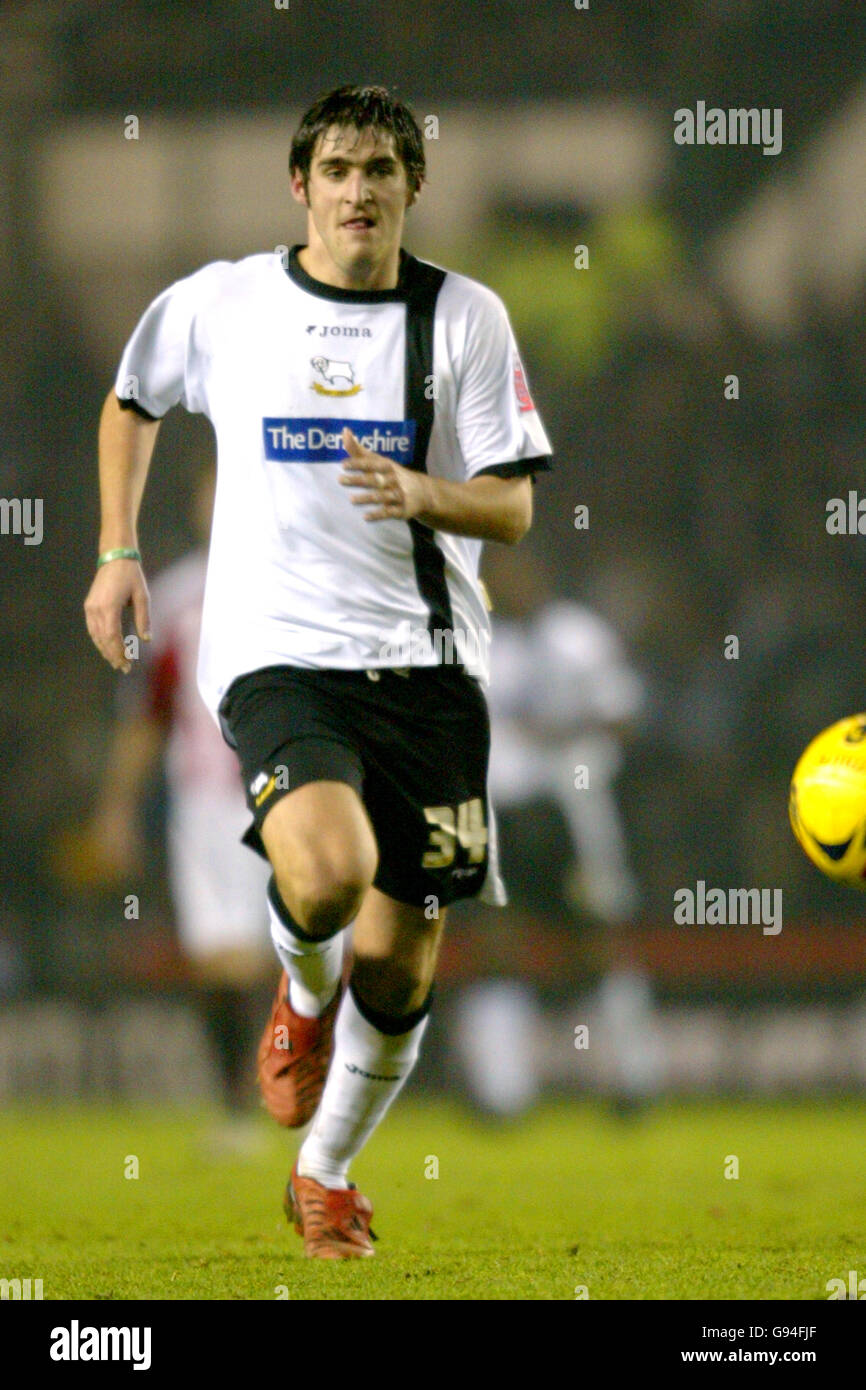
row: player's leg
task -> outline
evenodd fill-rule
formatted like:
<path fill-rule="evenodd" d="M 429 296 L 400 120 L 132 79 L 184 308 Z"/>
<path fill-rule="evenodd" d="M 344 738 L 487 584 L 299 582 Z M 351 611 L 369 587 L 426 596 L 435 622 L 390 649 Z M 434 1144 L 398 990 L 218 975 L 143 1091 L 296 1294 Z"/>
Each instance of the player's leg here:
<path fill-rule="evenodd" d="M 378 860 L 375 837 L 357 791 L 350 784 L 330 777 L 303 783 L 277 801 L 261 822 L 260 835 L 274 871 L 267 891 L 272 940 L 284 969 L 258 1055 L 258 1077 L 263 1099 L 271 1115 L 287 1128 L 305 1125 L 312 1116 L 321 1095 L 330 1058 L 342 976 L 344 928 L 353 920 L 375 874 Z M 306 767 L 298 756 L 286 751 L 298 777 L 311 775 L 315 749 L 306 749 Z M 344 769 L 346 778 L 358 780 L 361 775 L 349 760 Z M 325 767 L 334 750 L 324 749 L 318 767 Z M 338 765 L 325 769 L 336 775 Z"/>
<path fill-rule="evenodd" d="M 432 903 L 422 908 L 398 901 L 374 887 L 367 894 L 353 931 L 354 955 L 352 986 L 370 1009 L 396 1018 L 413 1013 L 428 999 L 433 983 L 447 911 Z"/>
<path fill-rule="evenodd" d="M 267 1109 L 282 1124 L 295 1128 L 309 1121 L 322 1090 L 340 993 L 344 928 L 351 923 L 378 868 L 377 841 L 363 802 L 364 767 L 351 738 L 356 721 L 342 706 L 345 686 L 358 684 L 356 673 L 313 671 L 277 666 L 248 674 L 233 685 L 219 708 L 223 731 L 239 755 L 252 823 L 243 840 L 267 859 L 272 869 L 267 895 L 272 940 L 284 969 L 258 1055 L 259 1083 Z"/>
<path fill-rule="evenodd" d="M 489 853 L 486 790 L 489 725 L 481 689 L 460 671 L 429 667 L 406 676 L 385 670 L 374 682 L 367 673 L 351 685 L 352 722 L 364 760 L 363 802 L 375 834 L 379 860 L 374 883 L 365 897 L 354 928 L 355 963 L 350 987 L 341 1001 L 334 1034 L 334 1049 L 319 1107 L 296 1163 L 287 1194 L 287 1210 L 304 1239 L 307 1254 L 324 1259 L 372 1255 L 369 1226 L 372 1209 L 348 1181 L 349 1167 L 395 1100 L 417 1060 L 427 1022 L 431 990 L 447 905 L 484 889 L 494 865 Z"/>
<path fill-rule="evenodd" d="M 373 1205 L 348 1181 L 348 1168 L 393 1103 L 415 1065 L 426 1026 L 433 979 L 445 913 L 444 907 L 436 914 L 405 904 L 371 887 L 355 925 L 355 959 L 350 986 L 341 1003 L 335 1029 L 334 1050 L 322 1098 L 312 1126 L 298 1156 L 286 1194 L 286 1212 L 304 1239 L 307 1256 L 329 1259 L 370 1256 L 374 1253 L 370 1225 Z"/>
<path fill-rule="evenodd" d="M 260 962 L 250 957 L 242 959 L 235 951 L 229 956 L 204 957 L 189 966 L 202 1022 L 218 1069 L 223 1103 L 227 1111 L 237 1116 L 246 1112 L 252 1099 L 250 1083 L 251 1067 L 260 1033 L 262 1012 L 272 988 L 270 978 L 263 985 Z"/>
<path fill-rule="evenodd" d="M 362 802 L 363 767 L 341 715 L 340 690 L 347 674 L 279 666 L 248 673 L 234 682 L 220 704 L 220 720 L 225 738 L 238 753 L 250 812 L 254 821 L 243 840 L 271 863 L 273 874 L 268 893 L 273 942 L 293 984 L 309 994 L 304 1012 L 314 1017 L 323 998 L 339 979 L 340 942 L 333 940 L 352 919 L 377 869 L 376 840 Z"/>
<path fill-rule="evenodd" d="M 349 1165 L 382 1118 L 414 1066 L 424 1034 L 447 904 L 482 890 L 490 868 L 486 789 L 489 723 L 481 688 L 461 671 L 433 667 L 405 677 L 384 671 L 365 703 L 363 729 L 367 763 L 363 799 L 375 831 L 379 857 L 375 883 L 365 897 L 352 933 L 355 957 L 350 988 L 342 1002 L 336 1027 L 334 1055 L 319 1110 L 300 1156 L 298 1172 L 333 1188 L 345 1187 Z"/>
<path fill-rule="evenodd" d="M 336 1023 L 333 1055 L 322 1098 L 312 1126 L 299 1154 L 297 1173 L 330 1188 L 346 1188 L 350 1162 L 359 1153 L 406 1082 L 416 1062 L 427 1021 L 432 987 L 446 911 L 443 907 L 433 916 L 427 909 L 404 904 L 371 887 L 353 927 L 354 959 L 349 989 L 342 1003 Z"/>
<path fill-rule="evenodd" d="M 273 806 L 262 823 L 260 834 L 273 869 L 277 892 L 295 922 L 307 936 L 322 941 L 334 936 L 354 918 L 375 875 L 378 859 L 375 836 L 362 802 L 353 787 L 341 781 L 315 780 L 296 788 Z"/>
<path fill-rule="evenodd" d="M 312 781 L 295 789 L 275 804 L 264 819 L 260 834 L 274 872 L 269 889 L 272 939 L 289 979 L 291 1002 L 295 1012 L 308 1019 L 321 1016 L 336 994 L 342 971 L 342 931 L 355 917 L 375 875 L 378 859 L 375 837 L 363 804 L 353 786 L 338 781 Z"/>
<path fill-rule="evenodd" d="M 261 897 L 267 881 L 267 868 L 238 841 L 248 815 L 239 792 L 197 788 L 193 791 L 172 791 L 167 822 L 167 856 L 179 942 L 187 963 L 190 981 L 218 1070 L 224 1104 L 231 1111 L 241 1111 L 248 1103 L 249 1068 L 259 1033 L 263 991 L 267 991 L 269 953 L 266 917 Z"/>

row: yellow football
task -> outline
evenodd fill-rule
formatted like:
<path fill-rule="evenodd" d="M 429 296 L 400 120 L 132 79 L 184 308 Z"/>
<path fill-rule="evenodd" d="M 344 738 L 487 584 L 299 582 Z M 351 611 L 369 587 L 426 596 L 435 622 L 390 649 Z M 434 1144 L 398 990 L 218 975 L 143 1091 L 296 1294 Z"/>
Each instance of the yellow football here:
<path fill-rule="evenodd" d="M 794 834 L 810 860 L 827 876 L 847 886 L 866 889 L 866 712 L 842 719 L 819 734 L 806 748 L 795 767 L 790 786 L 789 815 Z"/>

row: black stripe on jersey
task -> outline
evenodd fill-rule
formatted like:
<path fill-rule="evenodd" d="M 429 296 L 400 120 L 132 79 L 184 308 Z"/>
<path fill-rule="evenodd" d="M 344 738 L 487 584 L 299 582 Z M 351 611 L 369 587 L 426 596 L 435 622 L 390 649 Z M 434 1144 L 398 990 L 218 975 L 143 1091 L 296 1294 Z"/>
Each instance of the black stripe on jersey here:
<path fill-rule="evenodd" d="M 434 319 L 437 297 L 446 274 L 444 270 L 410 257 L 406 269 L 406 350 L 405 373 L 405 418 L 415 420 L 415 449 L 412 468 L 427 472 L 427 456 L 434 417 L 433 392 L 429 389 L 433 373 L 433 351 Z M 437 629 L 440 633 L 451 632 L 453 616 L 445 573 L 445 558 L 435 541 L 433 529 L 413 519 L 408 522 L 413 541 L 413 562 L 419 591 L 429 610 L 428 631 L 435 645 Z"/>
<path fill-rule="evenodd" d="M 118 403 L 122 409 L 131 410 L 148 421 L 155 422 L 163 418 L 154 416 L 146 410 L 134 399 L 117 396 Z"/>
<path fill-rule="evenodd" d="M 487 466 L 474 473 L 472 477 L 491 475 L 507 479 L 531 475 L 534 483 L 536 471 L 552 470 L 552 455 L 544 455 Z"/>

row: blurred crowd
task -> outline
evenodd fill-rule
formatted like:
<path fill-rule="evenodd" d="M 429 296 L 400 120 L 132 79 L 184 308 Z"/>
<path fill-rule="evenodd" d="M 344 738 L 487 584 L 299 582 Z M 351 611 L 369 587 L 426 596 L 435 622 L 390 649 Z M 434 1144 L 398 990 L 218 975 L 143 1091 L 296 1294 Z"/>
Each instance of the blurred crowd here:
<path fill-rule="evenodd" d="M 772 160 L 705 159 L 690 151 L 656 207 L 631 210 L 644 239 L 592 216 L 570 189 L 557 207 L 500 210 L 457 265 L 498 288 L 512 312 L 532 386 L 556 450 L 555 472 L 537 482 L 535 530 L 526 552 L 544 557 L 548 600 L 580 604 L 613 632 L 641 688 L 612 784 L 628 854 L 631 921 L 669 924 L 674 890 L 700 877 L 722 885 L 783 887 L 788 919 L 858 922 L 861 904 L 822 881 L 800 855 L 787 827 L 787 781 L 801 748 L 823 726 L 866 705 L 862 636 L 864 536 L 827 534 L 826 502 L 860 486 L 866 437 L 866 289 L 850 300 L 804 304 L 796 332 L 763 333 L 734 311 L 709 272 L 705 243 L 723 210 L 772 173 Z M 20 157 L 6 153 L 10 192 L 3 225 L 11 251 L 2 275 L 7 321 L 0 362 L 0 495 L 46 497 L 45 540 L 36 548 L 4 536 L 0 666 L 1 793 L 0 994 L 71 984 L 98 994 L 107 968 L 129 966 L 128 931 L 115 898 L 81 873 L 78 893 L 69 889 L 68 833 L 88 820 L 104 774 L 117 682 L 90 648 L 81 615 L 97 537 L 96 426 L 106 370 L 83 350 L 61 283 L 44 283 L 15 188 L 26 194 L 26 129 Z M 428 79 L 412 69 L 409 42 L 441 45 L 442 100 L 530 98 L 543 59 L 545 97 L 638 96 L 672 107 L 689 94 L 723 86 L 749 51 L 749 100 L 786 106 L 794 149 L 857 77 L 863 36 L 845 5 L 824 6 L 821 33 L 804 60 L 813 18 L 801 5 L 707 5 L 703 25 L 682 5 L 650 21 L 641 10 L 574 12 L 568 21 L 593 27 L 593 47 L 561 39 L 562 5 L 471 7 L 486 62 L 477 65 L 463 31 L 471 18 L 439 3 L 391 17 L 377 75 L 407 91 Z M 201 110 L 212 100 L 215 75 L 230 61 L 238 81 L 220 83 L 220 100 L 273 106 L 285 92 L 256 62 L 269 43 L 264 5 L 239 46 L 226 45 L 220 18 L 231 28 L 238 7 L 226 4 L 194 9 L 199 42 L 194 51 L 179 7 L 155 6 L 163 21 L 144 31 L 98 6 L 72 5 L 49 38 L 56 109 L 101 110 L 113 101 L 118 71 L 141 76 L 140 98 Z M 180 419 L 167 424 L 154 467 L 145 531 L 152 573 L 192 545 L 187 506 L 209 434 L 199 423 Z M 148 795 L 150 920 L 160 931 L 139 930 L 134 962 L 139 978 L 170 976 L 158 935 L 173 919 L 159 843 L 166 795 L 157 778 Z M 322 41 L 336 17 L 319 7 L 317 87 L 344 77 L 339 51 Z M 570 247 L 588 244 L 589 270 L 573 269 Z M 165 58 L 183 50 L 185 87 Z M 551 246 L 562 267 L 562 286 L 549 280 Z M 527 30 L 517 63 L 512 23 Z M 588 525 L 574 526 L 578 505 L 588 507 Z"/>

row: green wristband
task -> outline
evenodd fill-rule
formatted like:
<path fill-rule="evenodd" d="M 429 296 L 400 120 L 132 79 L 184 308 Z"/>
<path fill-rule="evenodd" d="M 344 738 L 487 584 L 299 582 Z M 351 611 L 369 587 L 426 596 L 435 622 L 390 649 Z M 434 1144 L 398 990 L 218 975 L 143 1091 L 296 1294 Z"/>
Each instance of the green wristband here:
<path fill-rule="evenodd" d="M 141 555 L 139 550 L 130 548 L 116 548 L 105 552 L 98 557 L 97 564 L 97 568 L 111 561 L 118 559 L 129 559 L 141 562 Z"/>

